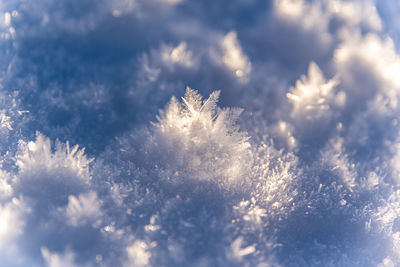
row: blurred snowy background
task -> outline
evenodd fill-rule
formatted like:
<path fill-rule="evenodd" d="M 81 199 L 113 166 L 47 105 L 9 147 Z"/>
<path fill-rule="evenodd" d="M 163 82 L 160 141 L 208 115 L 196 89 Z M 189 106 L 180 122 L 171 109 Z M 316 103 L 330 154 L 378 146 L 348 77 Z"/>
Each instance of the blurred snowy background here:
<path fill-rule="evenodd" d="M 48 266 L 52 267 L 89 266 L 400 266 L 400 3 L 396 0 L 229 0 L 214 1 L 176 0 L 1 0 L 0 8 L 0 266 Z"/>

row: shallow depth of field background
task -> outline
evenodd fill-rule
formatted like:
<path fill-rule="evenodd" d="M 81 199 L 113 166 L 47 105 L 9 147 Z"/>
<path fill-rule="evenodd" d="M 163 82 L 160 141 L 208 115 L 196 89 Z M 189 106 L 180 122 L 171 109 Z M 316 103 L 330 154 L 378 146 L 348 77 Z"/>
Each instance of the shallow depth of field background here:
<path fill-rule="evenodd" d="M 0 5 L 0 267 L 34 266 L 327 266 L 400 266 L 400 4 L 395 0 L 270 0 L 197 1 L 193 0 L 1 0 Z"/>

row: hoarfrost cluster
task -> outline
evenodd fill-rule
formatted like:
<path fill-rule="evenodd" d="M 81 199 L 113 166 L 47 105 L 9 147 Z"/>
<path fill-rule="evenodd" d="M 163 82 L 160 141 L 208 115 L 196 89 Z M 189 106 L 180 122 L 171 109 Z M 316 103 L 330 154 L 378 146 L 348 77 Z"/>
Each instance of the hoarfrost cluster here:
<path fill-rule="evenodd" d="M 399 133 L 400 95 L 400 21 L 398 17 L 400 6 L 397 1 L 354 0 L 194 1 L 190 0 L 112 1 L 21 1 L 12 0 L 0 2 L 0 266 L 367 266 L 400 266 L 400 137 Z"/>

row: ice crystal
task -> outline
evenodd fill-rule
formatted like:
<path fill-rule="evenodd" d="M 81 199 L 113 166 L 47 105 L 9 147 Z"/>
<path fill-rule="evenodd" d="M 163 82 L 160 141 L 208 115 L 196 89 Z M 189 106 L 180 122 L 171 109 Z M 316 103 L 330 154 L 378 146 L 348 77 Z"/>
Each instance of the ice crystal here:
<path fill-rule="evenodd" d="M 198 92 L 188 87 L 186 93 L 180 103 L 174 96 L 164 112 L 163 110 L 158 118 L 158 122 L 154 124 L 155 130 L 155 139 L 153 140 L 159 151 L 164 154 L 163 157 L 169 166 L 175 169 L 176 176 L 183 177 L 178 172 L 183 172 L 183 176 L 190 179 L 198 179 L 204 181 L 212 181 L 223 184 L 226 186 L 240 183 L 246 177 L 251 160 L 249 138 L 245 132 L 241 132 L 236 124 L 236 120 L 243 110 L 237 108 L 231 109 L 227 108 L 221 109 L 217 107 L 217 103 L 219 95 L 219 91 L 214 92 L 204 101 Z"/>

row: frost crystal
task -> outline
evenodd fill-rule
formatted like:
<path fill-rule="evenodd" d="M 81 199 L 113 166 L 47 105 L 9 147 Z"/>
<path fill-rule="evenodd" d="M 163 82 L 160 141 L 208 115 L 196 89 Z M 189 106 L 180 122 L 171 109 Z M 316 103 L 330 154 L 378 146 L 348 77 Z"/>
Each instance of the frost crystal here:
<path fill-rule="evenodd" d="M 84 224 L 89 221 L 93 221 L 93 225 L 98 225 L 100 222 L 101 212 L 100 208 L 101 204 L 96 193 L 92 191 L 85 194 L 80 194 L 78 198 L 72 195 L 68 197 L 69 202 L 66 210 L 66 214 L 69 220 L 69 223 L 73 226 L 78 226 Z"/>
<path fill-rule="evenodd" d="M 345 95 L 342 91 L 335 96 L 333 90 L 338 83 L 337 79 L 333 79 L 326 81 L 320 68 L 313 62 L 311 62 L 308 71 L 308 77 L 302 75 L 301 80 L 296 82 L 296 87 L 291 89 L 291 92 L 287 93 L 287 97 L 293 105 L 292 117 L 300 118 L 304 115 L 309 120 L 313 118 L 319 118 L 330 109 L 330 105 L 335 104 L 339 106 L 343 106 L 345 101 Z"/>
<path fill-rule="evenodd" d="M 126 249 L 128 256 L 128 262 L 124 265 L 127 266 L 148 266 L 150 257 L 151 257 L 151 253 L 148 250 L 148 246 L 144 241 L 138 240 L 133 243 L 133 244 L 126 248 Z"/>
<path fill-rule="evenodd" d="M 220 183 L 226 186 L 235 184 L 244 179 L 250 165 L 251 159 L 247 133 L 239 131 L 239 127 L 235 123 L 242 110 L 237 108 L 233 109 L 219 109 L 216 105 L 220 92 L 216 91 L 211 94 L 208 99 L 203 100 L 197 91 L 187 88 L 186 94 L 182 99 L 182 103 L 178 102 L 176 98 L 172 99 L 166 110 L 162 112 L 158 118 L 158 123 L 155 123 L 155 134 L 156 138 L 153 145 L 158 149 L 162 148 L 163 157 L 169 167 L 175 166 L 173 175 L 182 178 L 189 178 Z M 179 174 L 182 170 L 183 174 Z"/>
<path fill-rule="evenodd" d="M 237 37 L 237 33 L 231 30 L 224 38 L 221 44 L 224 52 L 222 59 L 223 62 L 227 68 L 234 72 L 235 76 L 238 78 L 243 78 L 251 73 L 251 64 L 249 60 L 245 54 L 244 56 L 242 49 L 240 45 Z"/>
<path fill-rule="evenodd" d="M 75 267 L 79 266 L 74 263 L 75 259 L 75 255 L 72 251 L 68 250 L 63 254 L 53 253 L 50 251 L 45 247 L 41 247 L 41 253 L 46 262 L 49 267 L 57 267 L 61 266 L 68 267 Z"/>
<path fill-rule="evenodd" d="M 61 173 L 68 170 L 74 173 L 79 179 L 86 180 L 90 178 L 89 168 L 89 164 L 93 159 L 87 159 L 83 149 L 79 149 L 78 144 L 71 148 L 68 141 L 65 145 L 59 142 L 56 143 L 56 148 L 54 154 L 52 151 L 50 140 L 38 132 L 37 135 L 36 142 L 32 142 L 26 143 L 20 140 L 20 151 L 19 151 L 17 164 L 21 173 L 34 173 L 40 171 L 46 170 L 49 172 L 59 172 Z"/>
<path fill-rule="evenodd" d="M 15 194 L 22 193 L 27 196 L 40 200 L 42 204 L 46 204 L 45 198 L 60 204 L 67 200 L 69 195 L 84 192 L 88 186 L 91 179 L 89 165 L 92 159 L 87 159 L 83 149 L 79 150 L 77 145 L 71 148 L 68 142 L 65 145 L 57 141 L 54 153 L 52 150 L 50 139 L 37 132 L 37 137 L 35 142 L 28 142 L 20 141 L 16 164 L 19 169 L 18 177 L 14 185 Z"/>

